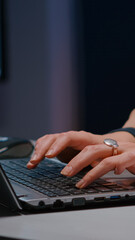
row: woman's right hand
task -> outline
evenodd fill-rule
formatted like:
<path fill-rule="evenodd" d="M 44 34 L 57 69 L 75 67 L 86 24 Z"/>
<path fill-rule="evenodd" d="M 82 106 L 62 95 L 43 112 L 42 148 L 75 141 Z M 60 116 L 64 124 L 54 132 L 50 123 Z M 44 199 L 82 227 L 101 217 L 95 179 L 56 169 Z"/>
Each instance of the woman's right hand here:
<path fill-rule="evenodd" d="M 105 138 L 111 138 L 121 142 L 134 142 L 135 138 L 130 134 L 126 132 L 118 132 L 101 135 L 94 134 L 83 131 L 68 131 L 68 132 L 53 134 L 46 135 L 38 139 L 35 145 L 35 149 L 34 153 L 31 158 L 31 159 L 27 165 L 28 168 L 31 169 L 37 166 L 44 157 L 52 158 L 57 156 L 57 158 L 63 162 L 68 163 L 72 159 L 81 151 L 87 146 L 92 146 L 100 144 L 102 144 Z M 94 166 L 95 162 L 91 164 Z"/>
<path fill-rule="evenodd" d="M 36 141 L 34 154 L 32 156 L 30 161 L 27 165 L 28 168 L 32 168 L 36 166 L 36 165 L 40 163 L 44 157 L 56 157 L 60 160 L 66 163 L 67 163 L 83 149 L 88 145 L 93 145 L 102 143 L 103 137 L 100 136 L 102 135 L 97 135 L 83 131 L 71 131 L 67 132 L 55 134 L 52 134 L 46 135 L 40 138 Z"/>

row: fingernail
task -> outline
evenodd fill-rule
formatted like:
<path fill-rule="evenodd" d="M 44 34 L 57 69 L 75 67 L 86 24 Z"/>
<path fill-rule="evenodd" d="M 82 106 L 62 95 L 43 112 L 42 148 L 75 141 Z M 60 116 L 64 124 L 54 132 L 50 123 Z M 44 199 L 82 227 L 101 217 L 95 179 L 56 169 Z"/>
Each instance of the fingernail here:
<path fill-rule="evenodd" d="M 32 169 L 36 167 L 36 165 L 29 162 L 28 162 L 26 166 L 27 166 L 28 169 Z"/>
<path fill-rule="evenodd" d="M 86 183 L 82 178 L 76 185 L 77 188 L 83 188 L 85 185 Z"/>
<path fill-rule="evenodd" d="M 47 156 L 51 156 L 53 154 L 53 150 L 51 149 L 44 155 Z"/>
<path fill-rule="evenodd" d="M 72 166 L 66 166 L 61 172 L 61 174 L 67 176 L 71 175 L 72 171 Z"/>

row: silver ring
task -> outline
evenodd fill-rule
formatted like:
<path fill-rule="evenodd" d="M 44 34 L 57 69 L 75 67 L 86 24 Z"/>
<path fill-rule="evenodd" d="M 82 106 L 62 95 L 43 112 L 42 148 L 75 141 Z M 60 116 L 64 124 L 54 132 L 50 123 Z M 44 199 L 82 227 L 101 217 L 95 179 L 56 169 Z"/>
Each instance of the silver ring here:
<path fill-rule="evenodd" d="M 109 139 L 104 139 L 104 141 L 103 141 L 105 145 L 110 146 L 108 147 L 112 147 L 112 154 L 113 156 L 118 154 L 118 149 L 119 145 L 118 145 L 117 141 L 116 141 L 112 139 L 108 138 Z"/>

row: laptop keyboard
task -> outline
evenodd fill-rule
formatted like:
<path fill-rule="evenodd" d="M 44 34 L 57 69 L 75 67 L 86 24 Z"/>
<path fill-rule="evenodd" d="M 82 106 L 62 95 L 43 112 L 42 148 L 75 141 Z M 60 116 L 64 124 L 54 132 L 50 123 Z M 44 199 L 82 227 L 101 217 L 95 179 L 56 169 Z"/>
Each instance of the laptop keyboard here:
<path fill-rule="evenodd" d="M 75 184 L 81 179 L 84 174 L 80 173 L 70 178 L 63 176 L 60 172 L 63 168 L 65 165 L 58 161 L 46 159 L 41 162 L 37 167 L 37 168 L 30 170 L 26 168 L 26 165 L 29 159 L 17 159 L 15 160 L 1 160 L 0 163 L 5 171 L 9 181 L 12 180 L 16 182 L 31 188 L 50 197 L 63 196 L 73 195 L 88 194 L 108 192 L 115 191 L 123 191 L 127 189 L 123 188 L 123 186 L 119 185 L 115 184 L 117 183 L 108 182 L 103 179 L 99 179 L 88 186 L 87 188 L 83 189 L 79 189 L 75 187 Z"/>

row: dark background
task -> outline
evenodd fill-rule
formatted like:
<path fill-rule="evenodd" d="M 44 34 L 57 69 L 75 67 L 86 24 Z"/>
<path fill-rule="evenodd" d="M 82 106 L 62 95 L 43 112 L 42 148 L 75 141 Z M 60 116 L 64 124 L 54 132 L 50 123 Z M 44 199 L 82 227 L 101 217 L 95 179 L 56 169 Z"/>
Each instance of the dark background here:
<path fill-rule="evenodd" d="M 130 112 L 135 106 L 135 7 L 134 1 L 66 0 L 4 0 L 0 0 L 4 5 L 3 14 L 4 20 L 3 35 L 0 35 L 4 40 L 3 45 L 0 51 L 0 56 L 3 60 L 3 68 L 5 75 L 0 83 L 0 135 L 5 135 L 25 137 L 30 138 L 36 138 L 46 133 L 51 133 L 71 130 L 79 130 L 81 129 L 101 134 L 122 126 L 127 119 Z"/>
<path fill-rule="evenodd" d="M 0 0 L 0 78 L 2 78 L 2 1 Z"/>
<path fill-rule="evenodd" d="M 83 105 L 84 113 L 82 110 L 83 117 L 82 121 L 83 125 L 86 130 L 98 133 L 103 133 L 122 126 L 127 119 L 130 112 L 135 106 L 135 1 L 116 1 L 84 0 L 86 1 L 80 0 L 80 9 L 82 21 L 79 26 L 82 30 L 81 46 L 83 44 L 83 50 L 81 64 L 84 64 L 82 77 L 81 80 L 81 88 L 83 88 L 83 99 L 84 97 Z M 82 99 L 81 90 L 80 92 L 80 99 Z"/>

